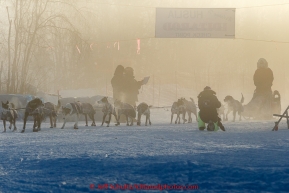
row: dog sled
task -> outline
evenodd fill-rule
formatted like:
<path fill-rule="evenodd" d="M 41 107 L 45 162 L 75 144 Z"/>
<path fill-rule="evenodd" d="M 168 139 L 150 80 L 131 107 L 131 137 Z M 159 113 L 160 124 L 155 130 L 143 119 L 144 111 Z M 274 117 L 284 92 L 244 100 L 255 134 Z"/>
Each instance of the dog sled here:
<path fill-rule="evenodd" d="M 285 110 L 282 115 L 278 114 L 273 114 L 273 116 L 280 117 L 278 121 L 275 122 L 275 126 L 273 127 L 272 131 L 278 131 L 278 128 L 279 124 L 283 118 L 286 118 L 287 127 L 289 130 L 289 118 L 288 114 L 289 106 L 287 106 L 287 108 Z"/>
<path fill-rule="evenodd" d="M 265 120 L 269 120 L 273 119 L 273 114 L 280 114 L 281 112 L 281 98 L 280 93 L 276 90 L 272 93 L 258 94 L 258 95 L 255 93 L 251 101 L 246 105 L 244 105 L 244 110 L 242 114 L 245 119 L 250 119 Z"/>

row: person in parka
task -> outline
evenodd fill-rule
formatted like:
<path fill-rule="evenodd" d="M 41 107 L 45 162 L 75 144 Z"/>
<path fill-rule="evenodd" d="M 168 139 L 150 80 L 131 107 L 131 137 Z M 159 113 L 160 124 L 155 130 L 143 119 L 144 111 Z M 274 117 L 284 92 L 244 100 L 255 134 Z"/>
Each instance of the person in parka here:
<path fill-rule="evenodd" d="M 125 83 L 124 82 L 124 67 L 122 65 L 118 65 L 115 70 L 113 78 L 111 79 L 111 83 L 113 90 L 113 99 L 116 100 L 116 99 L 122 101 L 123 101 L 124 96 L 123 95 L 123 88 Z"/>
<path fill-rule="evenodd" d="M 272 88 L 274 78 L 272 70 L 268 67 L 268 63 L 264 58 L 260 58 L 257 63 L 257 68 L 253 76 L 254 84 L 256 87 L 252 98 L 250 102 L 246 105 L 244 105 L 244 111 L 243 115 L 248 117 L 252 117 L 256 119 L 260 119 L 265 120 L 272 119 L 272 115 L 273 113 L 272 108 L 273 96 L 271 86 Z"/>
<path fill-rule="evenodd" d="M 225 130 L 225 129 L 221 122 L 221 120 L 218 116 L 217 109 L 221 107 L 221 102 L 217 99 L 216 94 L 216 92 L 212 90 L 211 89 L 210 87 L 206 86 L 202 92 L 198 95 L 198 105 L 200 112 L 199 110 L 198 117 L 198 124 L 199 130 L 204 130 L 205 128 L 205 123 L 213 122 L 215 126 L 215 131 L 218 130 L 219 126 L 224 132 Z"/>
<path fill-rule="evenodd" d="M 127 103 L 133 106 L 134 107 L 136 107 L 136 103 L 138 100 L 139 89 L 140 89 L 143 84 L 143 81 L 139 81 L 135 80 L 133 68 L 129 67 L 126 67 L 124 70 L 124 85 L 123 89 L 124 93 L 124 98 L 123 102 Z"/>
<path fill-rule="evenodd" d="M 271 86 L 272 86 L 274 78 L 272 70 L 268 67 L 268 63 L 265 58 L 260 58 L 257 63 L 257 69 L 254 74 L 253 81 L 254 79 L 254 85 L 256 86 L 255 95 L 261 95 L 272 94 Z"/>

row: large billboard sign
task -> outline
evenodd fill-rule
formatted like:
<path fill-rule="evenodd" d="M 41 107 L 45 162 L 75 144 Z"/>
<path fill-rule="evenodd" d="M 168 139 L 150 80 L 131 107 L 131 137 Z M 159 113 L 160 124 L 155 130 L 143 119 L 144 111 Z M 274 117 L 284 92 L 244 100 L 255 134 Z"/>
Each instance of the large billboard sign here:
<path fill-rule="evenodd" d="M 235 8 L 156 8 L 156 16 L 155 37 L 158 38 L 235 38 Z"/>

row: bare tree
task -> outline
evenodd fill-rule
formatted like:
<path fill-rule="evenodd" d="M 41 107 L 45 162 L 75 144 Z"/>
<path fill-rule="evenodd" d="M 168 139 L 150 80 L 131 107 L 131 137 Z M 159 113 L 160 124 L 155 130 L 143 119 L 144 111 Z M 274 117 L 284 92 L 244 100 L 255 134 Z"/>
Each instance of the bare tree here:
<path fill-rule="evenodd" d="M 37 71 L 38 68 L 31 64 L 36 61 L 37 54 L 47 55 L 46 58 L 50 58 L 53 54 L 50 52 L 40 52 L 41 49 L 49 48 L 53 47 L 52 39 L 57 37 L 64 33 L 68 32 L 76 35 L 80 37 L 80 34 L 68 15 L 72 13 L 71 10 L 77 11 L 73 3 L 68 3 L 64 0 L 55 1 L 51 0 L 45 0 L 41 1 L 35 0 L 8 0 L 12 6 L 11 9 L 7 7 L 7 13 L 9 24 L 8 39 L 7 37 L 8 62 L 7 91 L 11 93 L 25 93 L 27 84 L 33 82 L 36 84 L 41 85 L 39 82 L 35 83 L 35 82 L 43 79 L 37 79 L 37 74 L 46 74 L 42 71 Z M 66 9 L 70 11 L 62 12 Z M 50 80 L 43 80 L 48 82 Z M 53 67 L 57 68 L 56 65 Z"/>

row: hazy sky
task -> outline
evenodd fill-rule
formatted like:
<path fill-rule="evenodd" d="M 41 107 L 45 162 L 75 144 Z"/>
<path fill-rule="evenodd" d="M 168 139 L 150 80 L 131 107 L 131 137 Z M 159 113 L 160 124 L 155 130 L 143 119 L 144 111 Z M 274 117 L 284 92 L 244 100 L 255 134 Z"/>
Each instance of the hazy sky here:
<path fill-rule="evenodd" d="M 289 18 L 289 1 L 257 0 L 252 1 L 248 0 L 236 1 L 238 0 L 208 0 L 192 1 L 186 0 L 170 1 L 166 0 L 160 1 L 137 1 L 92 1 L 88 4 L 91 10 L 97 14 L 90 14 L 92 22 L 97 17 L 101 17 L 98 8 L 110 9 L 109 16 L 105 17 L 111 22 L 122 23 L 121 28 L 117 28 L 117 30 L 113 30 L 114 25 L 109 25 L 105 22 L 101 25 L 96 25 L 95 29 L 107 30 L 107 34 L 105 38 L 108 40 L 154 37 L 155 29 L 155 7 L 198 8 L 236 8 L 236 24 L 235 29 L 236 35 L 234 40 L 214 39 L 169 39 L 159 40 L 160 43 L 166 43 L 172 41 L 182 43 L 184 47 L 200 47 L 194 51 L 199 52 L 201 55 L 212 54 L 212 60 L 220 59 L 223 63 L 237 63 L 236 65 L 251 63 L 255 68 L 256 62 L 260 57 L 264 57 L 268 60 L 269 64 L 286 66 L 285 63 L 288 62 L 287 52 L 289 39 L 289 26 L 286 22 L 286 18 Z M 143 23 L 144 28 L 133 28 L 140 23 Z M 232 51 L 236 61 L 230 58 Z M 119 5 L 112 6 L 114 3 Z M 132 5 L 131 7 L 123 5 Z M 203 52 L 207 49 L 207 53 Z M 225 56 L 229 56 L 227 60 Z M 167 48 L 168 52 L 171 49 Z"/>

